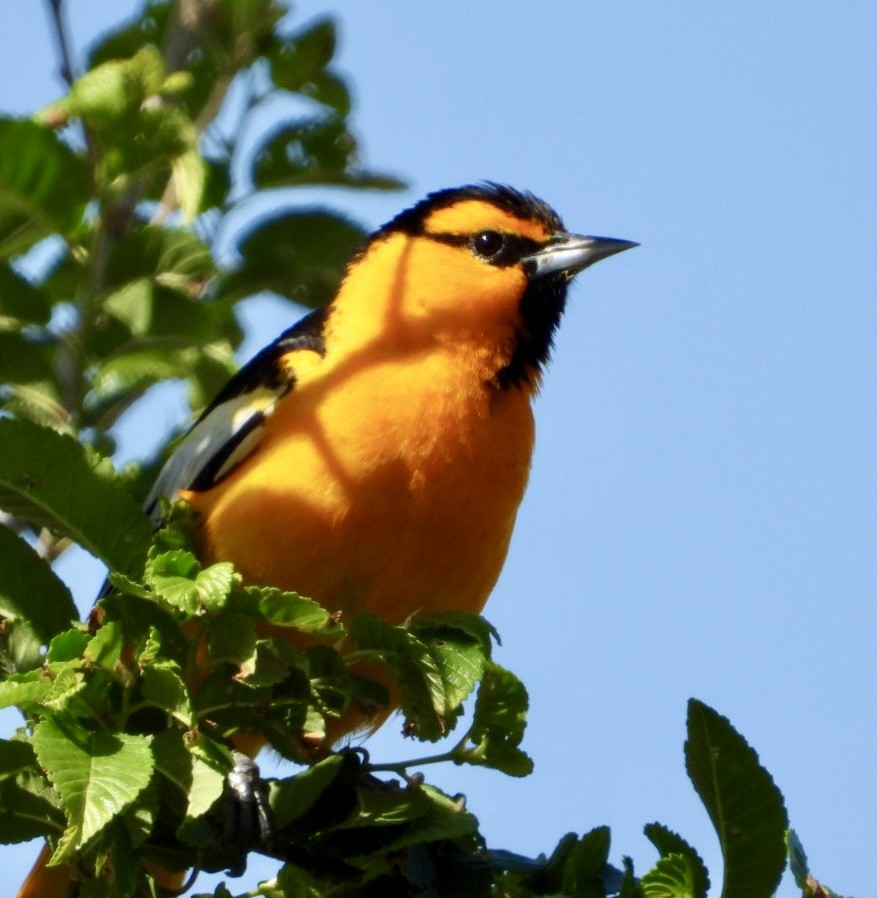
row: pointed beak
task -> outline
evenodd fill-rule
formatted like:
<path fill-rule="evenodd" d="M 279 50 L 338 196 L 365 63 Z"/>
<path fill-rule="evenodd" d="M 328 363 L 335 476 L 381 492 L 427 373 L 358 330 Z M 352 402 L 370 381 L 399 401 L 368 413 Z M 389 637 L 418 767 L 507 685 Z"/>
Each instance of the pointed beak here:
<path fill-rule="evenodd" d="M 562 232 L 553 235 L 547 244 L 522 260 L 533 280 L 559 274 L 569 279 L 591 265 L 610 256 L 639 245 L 632 241 L 611 238 L 575 235 Z"/>

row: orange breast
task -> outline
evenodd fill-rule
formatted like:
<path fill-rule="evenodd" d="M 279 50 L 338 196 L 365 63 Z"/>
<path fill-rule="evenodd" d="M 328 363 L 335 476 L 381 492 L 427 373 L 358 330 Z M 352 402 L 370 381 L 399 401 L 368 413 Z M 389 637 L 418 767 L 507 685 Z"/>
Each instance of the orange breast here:
<path fill-rule="evenodd" d="M 295 388 L 278 406 L 254 455 L 211 491 L 185 494 L 202 518 L 206 557 L 233 561 L 249 582 L 298 591 L 347 616 L 370 610 L 398 624 L 415 611 L 481 610 L 501 568 L 527 478 L 533 443 L 533 421 L 527 393 L 485 386 L 480 373 L 435 349 L 429 353 L 360 364 L 349 358 L 342 367 L 324 359 L 301 372 Z"/>

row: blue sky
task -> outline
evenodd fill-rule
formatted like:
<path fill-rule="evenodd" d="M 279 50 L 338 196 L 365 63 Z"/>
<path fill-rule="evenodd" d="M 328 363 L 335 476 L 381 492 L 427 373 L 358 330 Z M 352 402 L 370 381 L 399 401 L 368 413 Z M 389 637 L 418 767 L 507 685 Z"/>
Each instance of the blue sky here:
<path fill-rule="evenodd" d="M 572 230 L 635 239 L 643 246 L 587 271 L 576 286 L 537 408 L 538 448 L 508 563 L 486 613 L 504 637 L 497 659 L 524 679 L 533 703 L 526 746 L 537 769 L 526 781 L 454 768 L 429 773 L 440 786 L 466 793 L 492 845 L 531 853 L 549 849 L 564 832 L 611 825 L 614 862 L 630 853 L 643 873 L 655 858 L 641 827 L 657 818 L 697 845 L 719 883 L 719 847 L 683 769 L 685 700 L 694 695 L 729 717 L 755 748 L 781 788 L 816 875 L 843 895 L 872 895 L 877 789 L 874 754 L 877 725 L 877 467 L 877 213 L 877 7 L 871 1 L 708 4 L 562 2 L 321 4 L 304 0 L 296 4 L 299 21 L 326 10 L 337 13 L 343 31 L 339 63 L 353 80 L 365 163 L 409 179 L 405 195 L 321 195 L 373 227 L 428 190 L 489 178 L 532 190 L 556 206 Z M 0 108 L 25 114 L 58 94 L 42 3 L 0 5 Z M 134 4 L 69 0 L 78 46 Z M 261 300 L 248 309 L 250 352 L 291 321 L 290 307 Z M 373 754 L 390 760 L 412 754 L 392 723 L 369 744 Z M 93 566 L 68 563 L 64 569 L 85 602 L 101 575 Z M 127 421 L 127 452 L 144 438 L 140 420 Z M 161 412 L 169 430 L 186 412 L 179 402 Z M 20 847 L 8 864 L 26 862 Z M 779 895 L 796 893 L 787 879 Z"/>

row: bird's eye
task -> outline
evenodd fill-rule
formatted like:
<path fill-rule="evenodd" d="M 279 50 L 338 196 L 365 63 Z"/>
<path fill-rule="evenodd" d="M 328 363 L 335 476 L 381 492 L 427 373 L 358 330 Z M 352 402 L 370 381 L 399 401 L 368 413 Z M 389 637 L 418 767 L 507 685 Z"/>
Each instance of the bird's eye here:
<path fill-rule="evenodd" d="M 473 235 L 470 242 L 471 248 L 476 255 L 486 260 L 492 260 L 501 252 L 505 245 L 505 237 L 500 233 L 493 230 L 484 230 Z"/>

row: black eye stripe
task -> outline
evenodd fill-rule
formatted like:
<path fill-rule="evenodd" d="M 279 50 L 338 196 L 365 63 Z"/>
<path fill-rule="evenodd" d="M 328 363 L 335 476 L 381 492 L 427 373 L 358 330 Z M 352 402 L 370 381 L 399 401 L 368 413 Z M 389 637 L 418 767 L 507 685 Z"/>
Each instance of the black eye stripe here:
<path fill-rule="evenodd" d="M 489 264 L 501 267 L 507 267 L 517 264 L 522 258 L 535 252 L 542 244 L 536 240 L 513 233 L 496 231 L 492 229 L 485 229 L 474 234 L 464 234 L 437 232 L 423 232 L 422 236 L 446 245 L 462 247 L 466 246 L 470 247 L 477 258 Z M 502 239 L 496 252 L 487 256 L 481 254 L 475 246 L 475 241 L 487 242 L 482 235 L 495 234 Z"/>

